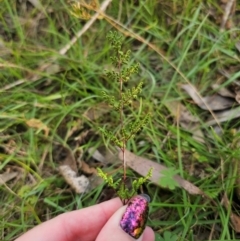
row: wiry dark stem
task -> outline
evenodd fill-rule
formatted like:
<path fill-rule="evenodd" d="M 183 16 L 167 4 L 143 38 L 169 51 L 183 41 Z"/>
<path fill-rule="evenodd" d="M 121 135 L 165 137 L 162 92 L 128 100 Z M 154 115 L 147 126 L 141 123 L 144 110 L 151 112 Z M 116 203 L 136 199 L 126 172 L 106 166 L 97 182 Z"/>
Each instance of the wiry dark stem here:
<path fill-rule="evenodd" d="M 119 112 L 120 112 L 120 132 L 122 132 L 124 127 L 124 118 L 123 105 L 122 98 L 123 86 L 123 82 L 121 74 L 121 59 L 118 64 L 118 71 L 120 75 L 119 81 L 120 87 L 120 98 L 121 104 Z M 126 180 L 126 166 L 125 155 L 126 141 L 124 136 L 123 135 L 122 143 L 122 147 L 121 149 L 123 157 L 122 161 L 123 165 L 123 182 L 124 188 L 125 190 Z M 123 200 L 123 204 L 125 204 L 125 200 Z M 120 55 L 119 58 L 120 60 Z"/>

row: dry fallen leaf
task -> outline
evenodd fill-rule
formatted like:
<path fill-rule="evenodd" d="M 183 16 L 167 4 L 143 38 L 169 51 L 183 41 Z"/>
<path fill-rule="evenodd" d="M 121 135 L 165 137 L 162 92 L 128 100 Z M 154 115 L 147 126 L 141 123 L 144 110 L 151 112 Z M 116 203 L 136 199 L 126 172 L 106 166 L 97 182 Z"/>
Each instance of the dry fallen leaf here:
<path fill-rule="evenodd" d="M 49 129 L 42 121 L 38 119 L 32 118 L 33 119 L 26 120 L 26 124 L 30 127 L 40 130 L 43 130 L 45 132 L 45 136 L 47 137 L 49 133 Z"/>
<path fill-rule="evenodd" d="M 219 84 L 215 83 L 216 84 L 212 84 L 212 86 L 211 86 L 215 92 L 216 92 L 220 95 L 224 97 L 235 98 L 235 94 L 225 87 L 223 87 Z"/>
<path fill-rule="evenodd" d="M 82 175 L 81 176 L 77 176 L 78 169 L 77 167 L 77 163 L 75 157 L 72 152 L 72 151 L 67 148 L 63 146 L 59 147 L 61 148 L 57 148 L 57 151 L 61 153 L 59 153 L 54 154 L 56 155 L 55 159 L 59 162 L 61 163 L 59 167 L 59 171 L 60 173 L 68 184 L 74 189 L 76 193 L 83 193 L 89 190 L 89 180 L 86 176 Z M 87 168 L 85 164 L 86 173 L 90 168 L 87 171 Z M 65 158 L 61 159 L 62 155 Z M 82 161 L 81 164 L 83 165 Z"/>
<path fill-rule="evenodd" d="M 41 11 L 42 9 L 43 11 L 43 7 L 39 0 L 28 0 L 35 8 Z"/>
<path fill-rule="evenodd" d="M 106 146 L 101 146 L 97 148 L 99 149 L 94 150 L 96 149 L 94 148 L 89 148 L 88 151 L 89 155 L 95 160 L 104 164 L 105 165 L 113 164 L 117 162 L 115 161 L 119 161 L 118 159 L 116 160 L 116 153 L 113 149 L 109 148 L 104 147 Z"/>
<path fill-rule="evenodd" d="M 68 166 L 75 172 L 79 171 L 78 170 L 77 162 L 75 157 L 72 151 L 66 147 L 59 145 L 58 147 L 57 145 L 54 151 L 54 160 L 59 163 L 60 163 L 60 166 Z"/>
<path fill-rule="evenodd" d="M 210 126 L 216 124 L 217 122 L 219 123 L 232 120 L 233 119 L 240 117 L 240 107 L 239 107 L 232 109 L 223 111 L 216 113 L 215 114 L 215 118 L 211 117 L 205 122 L 206 127 L 207 126 Z"/>
<path fill-rule="evenodd" d="M 235 45 L 236 49 L 240 52 L 240 41 L 237 41 Z"/>
<path fill-rule="evenodd" d="M 83 161 L 79 162 L 81 163 L 81 166 L 80 167 L 83 172 L 87 174 L 97 174 L 98 173 L 96 169 L 97 168 L 91 167 L 85 162 Z"/>
<path fill-rule="evenodd" d="M 161 174 L 162 171 L 167 169 L 167 167 L 161 164 L 152 161 L 142 157 L 136 155 L 127 150 L 125 150 L 125 157 L 127 165 L 139 174 L 143 176 L 146 176 L 151 167 L 152 168 L 153 168 L 152 176 L 151 176 L 150 180 L 157 185 L 160 186 L 161 178 L 162 176 L 163 178 L 163 174 Z M 178 183 L 180 187 L 184 188 L 189 194 L 196 195 L 203 195 L 207 196 L 203 191 L 193 184 L 179 176 L 180 175 L 175 175 L 174 180 Z M 119 151 L 119 159 L 122 160 L 122 153 L 123 152 Z"/>
<path fill-rule="evenodd" d="M 89 154 L 96 160 L 102 163 L 103 163 L 105 159 L 101 152 L 100 151 L 96 149 L 96 150 L 93 148 L 89 148 L 88 151 Z"/>
<path fill-rule="evenodd" d="M 230 209 L 230 216 L 231 224 L 234 230 L 238 233 L 240 233 L 240 217 L 234 213 L 232 212 L 232 208 L 228 198 L 225 192 L 222 199 L 222 203 L 223 205 L 226 209 L 228 212 Z"/>
<path fill-rule="evenodd" d="M 183 124 L 183 127 L 189 127 L 189 123 L 195 122 L 199 122 L 199 121 L 198 117 L 192 115 L 190 111 L 179 101 L 169 101 L 171 102 L 166 102 L 165 105 L 169 110 L 173 116 L 177 118 L 179 121 L 179 122 Z"/>
<path fill-rule="evenodd" d="M 204 136 L 200 128 L 199 121 L 198 117 L 192 115 L 191 113 L 181 102 L 177 101 L 172 101 L 170 102 L 166 102 L 165 105 L 173 116 L 178 120 L 180 125 L 186 130 L 192 133 L 194 139 L 199 142 L 204 143 Z"/>
<path fill-rule="evenodd" d="M 233 27 L 232 17 L 235 12 L 236 8 L 236 0 L 229 0 L 225 3 L 221 4 L 221 7 L 224 11 L 222 18 L 220 31 L 222 32 L 226 29 L 229 29 Z"/>
<path fill-rule="evenodd" d="M 9 171 L 6 172 L 2 174 L 0 174 L 0 186 L 10 180 L 14 178 L 18 175 L 18 172 L 7 172 Z"/>
<path fill-rule="evenodd" d="M 226 98 L 217 94 L 211 96 L 201 97 L 198 91 L 197 90 L 194 86 L 189 84 L 186 84 L 181 86 L 189 95 L 199 107 L 205 110 L 222 110 L 231 107 L 234 103 L 234 101 L 232 99 Z"/>
<path fill-rule="evenodd" d="M 107 113 L 111 110 L 109 105 L 107 103 L 103 102 L 98 104 L 93 107 L 90 108 L 82 115 L 91 121 L 93 121 L 97 119 Z"/>
<path fill-rule="evenodd" d="M 83 175 L 79 176 L 77 176 L 77 173 L 70 168 L 70 167 L 66 165 L 63 165 L 59 167 L 59 170 L 61 174 L 69 185 L 74 189 L 76 193 L 81 194 L 79 193 L 83 193 L 87 191 L 89 185 L 89 181 L 87 177 Z"/>
<path fill-rule="evenodd" d="M 240 105 L 240 90 L 236 90 L 235 92 L 236 94 L 235 99 Z"/>

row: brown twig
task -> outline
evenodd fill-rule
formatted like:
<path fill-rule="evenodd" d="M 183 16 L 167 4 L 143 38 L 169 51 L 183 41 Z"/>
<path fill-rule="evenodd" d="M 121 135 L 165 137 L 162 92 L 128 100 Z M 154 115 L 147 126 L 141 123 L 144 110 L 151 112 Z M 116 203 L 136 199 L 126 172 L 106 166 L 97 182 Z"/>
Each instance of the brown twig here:
<path fill-rule="evenodd" d="M 236 0 L 229 0 L 226 5 L 224 10 L 224 14 L 223 16 L 221 25 L 220 30 L 221 32 L 224 31 L 226 24 L 231 14 L 231 9 L 232 11 L 235 1 Z"/>

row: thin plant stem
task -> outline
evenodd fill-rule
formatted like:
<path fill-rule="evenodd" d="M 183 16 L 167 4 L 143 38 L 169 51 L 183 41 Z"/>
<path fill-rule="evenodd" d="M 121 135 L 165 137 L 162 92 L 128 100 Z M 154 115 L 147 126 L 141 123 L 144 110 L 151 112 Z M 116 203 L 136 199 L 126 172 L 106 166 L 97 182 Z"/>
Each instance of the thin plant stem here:
<path fill-rule="evenodd" d="M 121 149 L 123 157 L 123 162 L 122 160 L 123 168 L 123 182 L 124 188 L 125 190 L 126 180 L 126 168 L 125 155 L 126 141 L 124 136 L 122 142 L 122 147 Z M 120 110 L 119 109 L 120 117 L 120 125 L 121 127 L 120 132 L 122 132 L 124 127 L 124 120 L 123 105 L 125 104 L 121 103 Z M 120 85 L 120 100 L 122 100 L 123 84 L 123 82 L 121 74 L 120 75 L 119 83 Z M 119 61 L 118 66 L 118 70 L 120 74 L 121 72 L 121 61 Z M 123 200 L 123 201 L 125 205 L 125 200 Z"/>

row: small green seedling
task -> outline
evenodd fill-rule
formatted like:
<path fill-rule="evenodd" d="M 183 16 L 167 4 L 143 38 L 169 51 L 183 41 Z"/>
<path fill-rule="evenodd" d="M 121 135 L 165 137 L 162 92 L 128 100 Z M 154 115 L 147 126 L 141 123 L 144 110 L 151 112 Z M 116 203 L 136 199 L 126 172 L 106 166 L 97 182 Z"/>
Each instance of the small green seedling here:
<path fill-rule="evenodd" d="M 122 41 L 122 36 L 118 35 L 117 32 L 111 32 L 106 36 L 110 42 L 113 51 L 113 55 L 111 58 L 114 69 L 106 72 L 106 77 L 111 81 L 119 85 L 119 93 L 118 97 L 109 95 L 105 92 L 102 92 L 102 95 L 105 100 L 112 108 L 112 109 L 118 113 L 119 117 L 118 131 L 116 132 L 111 131 L 104 128 L 99 128 L 102 134 L 121 150 L 122 154 L 123 177 L 121 179 L 114 181 L 113 178 L 105 173 L 100 169 L 98 169 L 98 173 L 107 183 L 110 187 L 114 188 L 124 204 L 133 196 L 136 195 L 138 190 L 142 184 L 146 182 L 148 178 L 150 178 L 152 174 L 152 170 L 149 170 L 148 174 L 144 177 L 140 177 L 139 179 L 132 182 L 132 186 L 130 190 L 126 187 L 126 168 L 125 151 L 127 142 L 137 134 L 149 121 L 150 117 L 149 113 L 139 120 L 131 121 L 130 123 L 126 123 L 126 116 L 125 111 L 127 108 L 131 108 L 133 101 L 137 99 L 142 90 L 143 82 L 139 82 L 137 86 L 130 88 L 125 87 L 126 83 L 131 79 L 132 75 L 138 73 L 139 64 L 130 64 L 130 57 L 131 51 L 129 50 L 125 52 L 122 49 L 123 39 Z"/>

